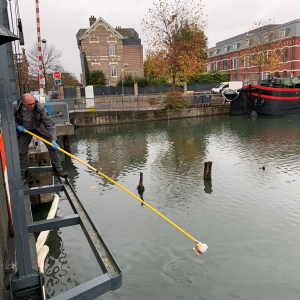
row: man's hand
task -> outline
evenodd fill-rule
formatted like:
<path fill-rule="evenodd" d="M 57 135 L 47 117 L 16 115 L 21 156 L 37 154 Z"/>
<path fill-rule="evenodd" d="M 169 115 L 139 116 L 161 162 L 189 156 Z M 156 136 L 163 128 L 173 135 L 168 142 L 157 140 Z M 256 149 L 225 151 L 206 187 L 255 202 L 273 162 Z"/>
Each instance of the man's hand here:
<path fill-rule="evenodd" d="M 18 127 L 17 125 L 17 129 L 20 133 L 21 132 L 27 133 L 25 131 L 25 127 L 20 125 Z"/>
<path fill-rule="evenodd" d="M 52 141 L 53 146 L 51 147 L 55 149 L 60 148 L 60 146 L 55 142 L 57 141 Z"/>

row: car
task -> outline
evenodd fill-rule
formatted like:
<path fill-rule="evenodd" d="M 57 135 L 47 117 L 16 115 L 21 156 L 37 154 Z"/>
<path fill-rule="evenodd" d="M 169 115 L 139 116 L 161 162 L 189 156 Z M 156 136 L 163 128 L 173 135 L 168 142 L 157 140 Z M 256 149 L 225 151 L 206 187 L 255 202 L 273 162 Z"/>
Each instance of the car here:
<path fill-rule="evenodd" d="M 219 83 L 216 87 L 211 89 L 211 92 L 214 93 L 221 94 L 224 90 L 229 89 L 237 91 L 241 89 L 243 86 L 243 82 L 241 81 L 232 81 L 230 82 L 225 82 Z"/>
<path fill-rule="evenodd" d="M 40 97 L 40 95 L 39 91 L 31 91 L 30 94 L 32 94 L 34 96 L 35 100 L 39 101 Z"/>
<path fill-rule="evenodd" d="M 59 98 L 58 93 L 58 91 L 49 91 L 48 94 L 51 98 L 52 99 L 58 99 Z"/>

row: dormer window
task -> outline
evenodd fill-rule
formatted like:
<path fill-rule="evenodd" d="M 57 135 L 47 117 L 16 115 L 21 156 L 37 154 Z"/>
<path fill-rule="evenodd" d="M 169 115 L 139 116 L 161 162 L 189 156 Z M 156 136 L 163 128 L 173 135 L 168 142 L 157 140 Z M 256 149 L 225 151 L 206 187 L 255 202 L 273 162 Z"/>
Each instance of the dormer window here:
<path fill-rule="evenodd" d="M 246 39 L 245 42 L 245 47 L 249 47 L 250 46 L 250 42 L 249 39 Z"/>
<path fill-rule="evenodd" d="M 228 50 L 227 51 L 227 46 L 224 46 L 224 52 L 225 54 Z"/>
<path fill-rule="evenodd" d="M 279 33 L 280 38 L 285 38 L 288 34 L 289 29 L 287 28 L 283 28 L 285 29 L 281 29 Z"/>
<path fill-rule="evenodd" d="M 233 45 L 233 50 L 237 50 L 237 44 L 236 41 Z"/>

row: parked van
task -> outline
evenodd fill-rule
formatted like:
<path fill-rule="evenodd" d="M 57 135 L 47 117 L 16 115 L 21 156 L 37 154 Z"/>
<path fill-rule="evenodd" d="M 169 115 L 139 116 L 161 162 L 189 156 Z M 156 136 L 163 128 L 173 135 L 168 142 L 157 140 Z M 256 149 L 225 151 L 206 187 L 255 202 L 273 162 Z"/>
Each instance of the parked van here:
<path fill-rule="evenodd" d="M 230 82 L 225 82 L 219 83 L 216 87 L 211 89 L 211 92 L 214 93 L 218 93 L 218 94 L 225 90 L 229 89 L 237 91 L 243 87 L 243 82 L 241 81 L 232 81 Z"/>

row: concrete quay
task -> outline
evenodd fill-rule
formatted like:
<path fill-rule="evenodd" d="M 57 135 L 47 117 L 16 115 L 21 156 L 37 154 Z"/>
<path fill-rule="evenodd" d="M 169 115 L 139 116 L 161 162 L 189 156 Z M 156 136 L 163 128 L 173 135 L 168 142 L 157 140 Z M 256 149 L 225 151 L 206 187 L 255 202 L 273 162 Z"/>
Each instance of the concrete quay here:
<path fill-rule="evenodd" d="M 230 112 L 230 105 L 211 105 L 209 106 L 193 107 L 184 109 L 171 111 L 169 110 L 136 110 L 132 111 L 127 110 L 119 111 L 80 111 L 70 112 L 70 119 L 71 123 L 77 127 L 90 126 L 100 125 L 115 124 L 136 122 L 153 121 L 169 119 L 174 119 L 204 116 L 220 115 L 229 114 Z"/>

